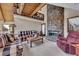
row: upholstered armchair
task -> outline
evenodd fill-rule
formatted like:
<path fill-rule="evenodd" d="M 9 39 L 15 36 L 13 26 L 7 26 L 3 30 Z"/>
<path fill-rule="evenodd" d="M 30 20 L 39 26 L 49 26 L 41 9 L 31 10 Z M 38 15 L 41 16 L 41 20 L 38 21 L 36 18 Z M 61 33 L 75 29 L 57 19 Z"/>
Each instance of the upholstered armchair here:
<path fill-rule="evenodd" d="M 59 34 L 57 42 L 58 47 L 62 49 L 64 52 L 68 53 L 69 51 L 68 52 L 69 48 L 69 45 L 67 44 L 67 40 L 68 39 L 64 38 L 64 36 Z"/>
<path fill-rule="evenodd" d="M 70 32 L 67 37 L 68 38 L 64 38 L 64 36 L 60 35 L 58 37 L 57 43 L 58 47 L 62 49 L 64 52 L 72 54 L 75 54 L 76 50 L 75 52 L 75 47 L 72 46 L 72 44 L 79 44 L 79 32 Z"/>

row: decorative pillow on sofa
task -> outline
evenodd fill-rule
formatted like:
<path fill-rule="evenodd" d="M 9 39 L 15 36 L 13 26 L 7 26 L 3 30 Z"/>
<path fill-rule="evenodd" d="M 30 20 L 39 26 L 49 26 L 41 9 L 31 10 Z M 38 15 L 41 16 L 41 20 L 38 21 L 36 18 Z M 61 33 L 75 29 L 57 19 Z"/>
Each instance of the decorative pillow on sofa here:
<path fill-rule="evenodd" d="M 4 47 L 6 44 L 6 40 L 2 37 L 4 36 L 0 36 L 0 48 Z"/>
<path fill-rule="evenodd" d="M 37 37 L 37 34 L 35 34 L 34 37 Z"/>
<path fill-rule="evenodd" d="M 12 34 L 8 34 L 6 35 L 9 42 L 14 42 L 15 39 L 13 35 Z"/>
<path fill-rule="evenodd" d="M 35 33 L 34 37 L 38 37 L 39 35 L 39 33 Z"/>
<path fill-rule="evenodd" d="M 1 37 L 0 40 L 0 47 L 1 49 L 4 45 L 4 42 L 3 44 Z"/>

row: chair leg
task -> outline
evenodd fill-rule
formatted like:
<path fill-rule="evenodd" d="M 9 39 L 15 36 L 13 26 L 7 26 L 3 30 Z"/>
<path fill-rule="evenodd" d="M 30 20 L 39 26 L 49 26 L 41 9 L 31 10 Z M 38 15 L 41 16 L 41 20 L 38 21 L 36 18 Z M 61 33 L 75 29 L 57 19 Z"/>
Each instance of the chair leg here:
<path fill-rule="evenodd" d="M 27 42 L 28 43 L 29 43 L 28 39 Z"/>
<path fill-rule="evenodd" d="M 30 46 L 32 49 L 32 41 L 30 41 Z"/>
<path fill-rule="evenodd" d="M 42 44 L 43 42 L 43 37 L 42 39 Z"/>

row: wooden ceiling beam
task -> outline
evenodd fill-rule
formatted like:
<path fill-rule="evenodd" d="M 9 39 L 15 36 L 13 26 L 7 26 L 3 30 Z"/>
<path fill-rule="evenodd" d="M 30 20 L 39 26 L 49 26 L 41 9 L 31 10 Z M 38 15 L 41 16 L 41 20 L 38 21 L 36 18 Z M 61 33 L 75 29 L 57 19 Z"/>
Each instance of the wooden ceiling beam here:
<path fill-rule="evenodd" d="M 24 7 L 24 3 L 20 3 L 19 6 L 19 11 L 21 15 L 22 12 Z"/>
<path fill-rule="evenodd" d="M 22 13 L 22 15 L 27 16 L 29 16 L 30 18 L 30 16 L 33 12 L 40 4 L 41 3 L 25 3 L 24 6 Z"/>
<path fill-rule="evenodd" d="M 39 5 L 33 12 L 30 16 L 32 16 L 42 8 L 45 4 L 46 3 L 43 3 Z"/>

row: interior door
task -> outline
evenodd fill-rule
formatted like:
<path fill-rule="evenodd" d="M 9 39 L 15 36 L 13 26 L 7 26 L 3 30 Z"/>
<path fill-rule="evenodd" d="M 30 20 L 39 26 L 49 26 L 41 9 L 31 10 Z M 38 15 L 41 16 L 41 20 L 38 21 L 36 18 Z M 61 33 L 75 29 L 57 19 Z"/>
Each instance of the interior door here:
<path fill-rule="evenodd" d="M 41 25 L 41 30 L 44 37 L 46 33 L 46 27 L 44 23 L 42 24 Z"/>

